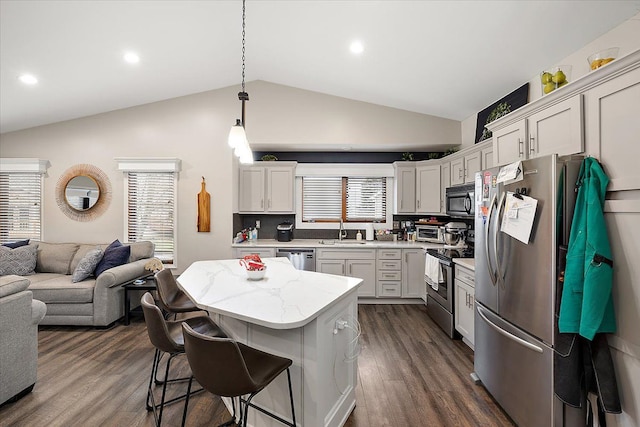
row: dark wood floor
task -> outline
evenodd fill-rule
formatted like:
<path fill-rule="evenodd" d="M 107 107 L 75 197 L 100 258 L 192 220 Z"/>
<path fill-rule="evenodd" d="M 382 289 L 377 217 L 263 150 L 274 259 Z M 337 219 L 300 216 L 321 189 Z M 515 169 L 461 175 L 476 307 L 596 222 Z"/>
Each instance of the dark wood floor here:
<path fill-rule="evenodd" d="M 362 325 L 361 352 L 358 362 L 357 406 L 346 423 L 347 427 L 408 426 L 513 426 L 513 424 L 482 387 L 474 384 L 469 375 L 473 368 L 473 352 L 459 340 L 450 340 L 427 316 L 422 305 L 361 305 L 359 309 L 359 319 Z M 153 416 L 145 410 L 146 389 L 153 353 L 143 321 L 137 318 L 128 326 L 118 325 L 108 330 L 98 330 L 80 327 L 39 327 L 38 381 L 34 391 L 17 402 L 0 406 L 0 426 L 153 426 Z M 187 424 L 191 426 L 209 426 L 221 423 L 229 418 L 229 414 L 219 398 L 201 392 L 191 400 Z M 178 403 L 168 406 L 163 417 L 163 426 L 180 426 L 183 404 Z M 188 373 L 187 359 L 179 358 L 177 366 L 184 374 Z M 182 385 L 173 385 L 170 390 L 176 394 L 185 391 Z"/>

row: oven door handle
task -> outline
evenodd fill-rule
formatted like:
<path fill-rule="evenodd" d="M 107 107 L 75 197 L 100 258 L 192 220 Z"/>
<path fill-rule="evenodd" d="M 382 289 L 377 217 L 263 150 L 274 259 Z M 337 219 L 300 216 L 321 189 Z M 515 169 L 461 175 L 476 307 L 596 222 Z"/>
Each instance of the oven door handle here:
<path fill-rule="evenodd" d="M 467 193 L 464 199 L 464 209 L 468 215 L 469 213 L 470 215 L 472 206 L 472 201 L 470 195 Z"/>

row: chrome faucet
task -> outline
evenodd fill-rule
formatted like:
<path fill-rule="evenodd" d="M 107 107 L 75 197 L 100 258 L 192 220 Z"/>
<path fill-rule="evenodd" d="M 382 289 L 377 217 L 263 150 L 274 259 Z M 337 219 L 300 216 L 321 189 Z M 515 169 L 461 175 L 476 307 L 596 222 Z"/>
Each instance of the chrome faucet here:
<path fill-rule="evenodd" d="M 345 238 L 347 237 L 347 233 L 346 229 L 344 229 L 343 225 L 343 221 L 341 217 L 340 221 L 339 236 L 339 240 L 341 241 Z"/>

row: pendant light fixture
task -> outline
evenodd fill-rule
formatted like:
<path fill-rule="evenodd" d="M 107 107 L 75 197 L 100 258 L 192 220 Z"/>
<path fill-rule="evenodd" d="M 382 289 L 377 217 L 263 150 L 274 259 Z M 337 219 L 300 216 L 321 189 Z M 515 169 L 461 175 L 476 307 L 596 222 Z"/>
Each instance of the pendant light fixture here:
<path fill-rule="evenodd" d="M 249 100 L 248 94 L 245 90 L 245 0 L 243 0 L 242 3 L 242 90 L 238 94 L 238 99 L 241 101 L 242 105 L 241 119 L 237 119 L 229 134 L 228 143 L 230 147 L 234 149 L 234 153 L 239 159 L 240 163 L 245 164 L 249 164 L 253 163 L 253 155 L 246 136 L 245 127 L 245 102 Z"/>

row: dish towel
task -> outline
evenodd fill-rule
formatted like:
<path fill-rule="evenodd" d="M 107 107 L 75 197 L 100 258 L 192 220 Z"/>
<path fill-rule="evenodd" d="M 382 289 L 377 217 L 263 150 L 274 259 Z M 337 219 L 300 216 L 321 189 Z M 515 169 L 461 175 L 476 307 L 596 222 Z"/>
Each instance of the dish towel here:
<path fill-rule="evenodd" d="M 437 292 L 439 284 L 444 282 L 440 262 L 438 258 L 434 257 L 427 253 L 425 261 L 425 281 Z"/>

